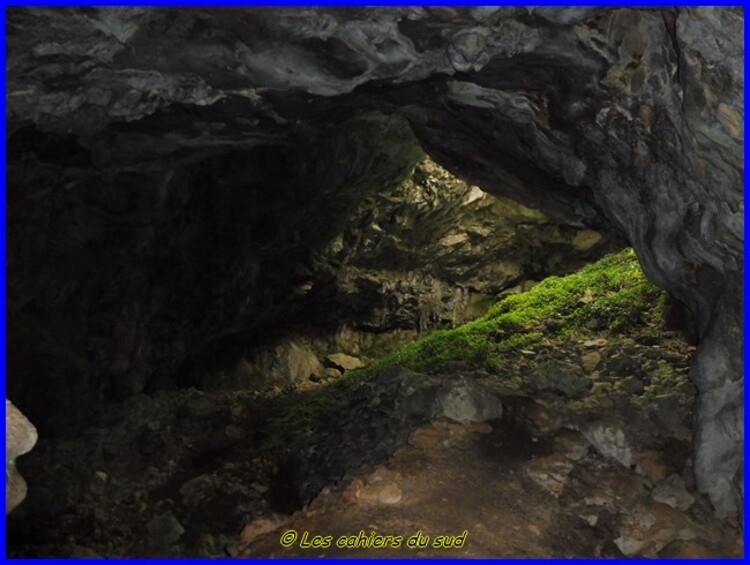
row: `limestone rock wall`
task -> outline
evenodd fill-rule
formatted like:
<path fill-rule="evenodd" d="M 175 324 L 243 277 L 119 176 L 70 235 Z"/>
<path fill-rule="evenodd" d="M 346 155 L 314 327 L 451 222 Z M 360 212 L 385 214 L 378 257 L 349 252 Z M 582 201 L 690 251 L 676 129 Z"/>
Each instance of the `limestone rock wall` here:
<path fill-rule="evenodd" d="M 331 132 L 325 147 L 269 148 L 255 152 L 231 152 L 176 169 L 156 173 L 119 171 L 103 178 L 92 171 L 63 163 L 39 164 L 39 155 L 41 138 L 15 142 L 9 182 L 9 374 L 9 394 L 46 434 L 72 433 L 89 418 L 89 408 L 103 399 L 120 399 L 165 386 L 193 384 L 218 351 L 232 351 L 258 339 L 258 333 L 288 332 L 308 298 L 296 290 L 308 280 L 311 254 L 336 234 L 349 208 L 366 193 L 399 182 L 422 155 L 405 120 L 396 117 L 368 116 L 344 123 Z M 343 148 L 358 146 L 358 154 Z"/>
<path fill-rule="evenodd" d="M 743 253 L 743 14 L 741 8 L 482 8 L 177 10 L 138 8 L 13 9 L 8 13 L 9 291 L 11 348 L 47 367 L 38 382 L 64 381 L 71 398 L 81 398 L 118 372 L 135 370 L 150 348 L 169 360 L 147 364 L 155 376 L 169 374 L 196 345 L 192 327 L 208 337 L 234 325 L 215 312 L 240 311 L 245 300 L 262 300 L 263 292 L 238 292 L 234 286 L 267 272 L 262 261 L 238 261 L 236 256 L 263 248 L 263 237 L 249 243 L 235 232 L 222 233 L 215 217 L 196 222 L 206 208 L 200 196 L 215 203 L 227 171 L 262 170 L 272 161 L 285 177 L 303 162 L 306 182 L 295 184 L 295 202 L 345 186 L 343 194 L 353 194 L 374 179 L 393 179 L 417 161 L 386 125 L 356 136 L 337 133 L 353 115 L 372 111 L 406 117 L 427 153 L 459 177 L 558 219 L 594 229 L 613 225 L 635 247 L 648 277 L 690 305 L 698 321 L 701 341 L 692 372 L 701 394 L 696 411 L 697 480 L 722 513 L 736 510 L 740 495 L 742 442 L 741 289 Z M 224 247 L 238 246 L 230 266 L 205 264 L 189 278 L 179 266 L 195 261 L 190 251 L 207 245 L 204 235 L 217 229 Z M 99 292 L 95 304 L 112 302 L 119 313 L 99 318 L 69 298 L 100 281 L 117 280 L 133 290 L 124 296 Z M 191 315 L 179 317 L 181 347 L 164 346 L 157 329 L 184 301 Z M 103 333 L 110 343 L 99 363 L 111 363 L 108 370 L 89 367 L 87 348 Z M 115 248 L 143 258 L 144 269 L 118 270 Z M 10 389 L 36 377 L 24 364 L 11 366 Z M 116 379 L 125 394 L 152 378 Z M 233 191 L 225 214 L 247 212 Z M 161 234 L 167 225 L 176 236 L 183 244 L 171 246 Z M 57 358 L 39 355 L 41 342 L 61 352 Z M 165 272 L 170 284 L 158 285 L 146 273 Z M 149 339 L 133 340 L 134 328 L 148 327 Z M 282 229 L 265 219 L 263 234 Z M 373 150 L 375 137 L 393 151 Z M 317 239 L 301 232 L 297 242 Z M 204 180 L 190 183 L 185 171 Z M 71 273 L 57 281 L 50 273 Z M 155 309 L 166 315 L 152 321 Z"/>
<path fill-rule="evenodd" d="M 377 192 L 361 201 L 348 217 L 343 229 L 316 258 L 316 267 L 335 280 L 335 296 L 344 321 L 352 328 L 380 332 L 396 328 L 416 330 L 420 333 L 434 328 L 454 327 L 481 315 L 500 293 L 530 280 L 539 280 L 551 274 L 567 274 L 624 243 L 613 232 L 589 230 L 578 223 L 552 220 L 539 211 L 521 205 L 509 199 L 496 197 L 454 176 L 427 157 L 416 166 L 413 173 L 397 186 Z"/>

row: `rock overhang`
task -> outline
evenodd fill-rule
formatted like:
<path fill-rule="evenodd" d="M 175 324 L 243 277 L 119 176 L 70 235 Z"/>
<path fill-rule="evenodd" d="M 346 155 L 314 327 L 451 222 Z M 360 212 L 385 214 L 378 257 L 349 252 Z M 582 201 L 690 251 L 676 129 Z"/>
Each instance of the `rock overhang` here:
<path fill-rule="evenodd" d="M 394 114 L 406 119 L 424 148 L 440 163 L 491 192 L 517 200 L 574 225 L 615 226 L 634 246 L 648 277 L 690 305 L 697 318 L 702 341 L 692 373 L 702 395 L 696 410 L 698 481 L 722 512 L 735 509 L 741 480 L 742 383 L 740 298 L 743 254 L 743 17 L 740 9 L 634 9 L 470 8 L 182 10 L 131 8 L 33 9 L 12 9 L 8 15 L 8 115 L 10 194 L 30 183 L 45 183 L 63 167 L 72 186 L 88 182 L 126 193 L 136 177 L 148 172 L 156 193 L 178 172 L 238 150 L 257 154 L 269 148 L 291 148 L 299 154 L 323 147 L 332 150 L 308 167 L 337 170 L 335 151 L 349 156 L 339 162 L 363 164 L 332 176 L 350 183 L 359 175 L 391 182 L 409 167 L 397 162 L 408 147 L 382 153 L 382 159 L 357 159 L 374 139 L 386 147 L 399 141 L 398 127 L 373 127 L 362 114 Z M 20 167 L 13 147 L 22 132 L 34 138 L 36 172 Z M 71 153 L 51 169 L 38 140 L 50 137 Z M 24 250 L 10 250 L 11 271 Z M 368 126 L 350 128 L 353 119 Z"/>

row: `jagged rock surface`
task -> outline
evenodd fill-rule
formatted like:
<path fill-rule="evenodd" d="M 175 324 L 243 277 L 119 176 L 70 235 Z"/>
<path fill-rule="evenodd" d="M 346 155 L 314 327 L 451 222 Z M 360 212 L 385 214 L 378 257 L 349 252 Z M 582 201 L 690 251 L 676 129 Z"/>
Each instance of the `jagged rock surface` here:
<path fill-rule="evenodd" d="M 529 528 L 546 528 L 550 524 L 565 524 L 560 547 L 537 548 L 531 538 L 520 536 L 518 547 L 474 546 L 472 551 L 484 555 L 620 555 L 623 551 L 645 556 L 658 553 L 671 539 L 686 539 L 674 525 L 685 520 L 711 555 L 736 555 L 740 532 L 730 520 L 707 519 L 708 500 L 694 492 L 690 417 L 696 390 L 687 377 L 693 347 L 665 324 L 661 293 L 644 282 L 629 251 L 601 260 L 598 273 L 607 280 L 602 288 L 591 273 L 546 281 L 523 296 L 505 298 L 525 314 L 559 294 L 571 294 L 546 319 L 516 327 L 513 336 L 537 335 L 532 339 L 501 347 L 502 357 L 472 356 L 422 375 L 394 365 L 387 369 L 374 366 L 326 386 L 276 392 L 171 390 L 99 406 L 90 427 L 69 440 L 41 437 L 39 447 L 23 458 L 24 472 L 34 478 L 28 500 L 9 517 L 11 556 L 236 556 L 241 549 L 235 534 L 242 529 L 243 544 L 285 520 L 272 512 L 293 512 L 320 492 L 340 488 L 335 484 L 362 465 L 379 464 L 401 446 L 415 427 L 441 414 L 457 421 L 492 421 L 472 424 L 477 432 L 495 427 L 505 439 L 483 448 L 476 458 L 460 445 L 460 437 L 435 432 L 434 426 L 411 435 L 410 444 L 452 460 L 450 467 L 459 479 L 426 478 L 426 490 L 437 490 L 446 479 L 470 499 L 447 506 L 469 514 L 484 499 L 485 515 L 504 516 L 507 509 L 533 510 Z M 393 506 L 401 503 L 401 495 L 415 503 L 410 485 L 369 482 L 349 493 L 358 501 Z M 688 507 L 676 515 L 659 513 L 659 529 L 619 522 L 636 504 Z M 602 528 L 594 532 L 579 529 L 573 550 L 567 545 L 569 517 L 549 519 L 549 502 L 559 501 L 591 527 L 601 518 Z M 513 467 L 520 465 L 524 480 L 536 485 L 533 500 L 511 485 L 518 482 L 511 468 L 497 468 L 499 460 Z M 559 325 L 562 311 L 577 333 L 540 333 L 544 326 Z M 281 358 L 308 358 L 304 342 L 279 352 Z M 634 290 L 639 288 L 647 310 L 633 310 Z M 423 344 L 442 334 L 461 334 L 467 326 L 434 334 L 419 341 Z M 507 336 L 508 324 L 495 326 L 493 342 Z M 488 491 L 504 493 L 499 505 L 486 498 Z M 468 484 L 463 467 L 481 474 Z M 554 458 L 545 447 L 534 457 L 537 447 L 554 442 Z M 621 477 L 611 489 L 607 478 L 611 471 Z M 695 547 L 670 549 L 678 554 L 693 554 Z M 632 482 L 657 489 L 631 491 Z M 405 518 L 400 512 L 390 513 L 397 521 Z M 611 541 L 621 535 L 621 550 Z M 445 509 L 442 496 L 432 502 Z"/>
<path fill-rule="evenodd" d="M 214 339 L 259 315 L 247 302 L 275 302 L 258 288 L 288 294 L 276 280 L 303 282 L 306 275 L 283 269 L 269 279 L 265 265 L 273 258 L 309 253 L 324 238 L 317 230 L 295 231 L 299 211 L 334 219 L 359 190 L 399 182 L 419 157 L 398 116 L 406 118 L 428 154 L 453 172 L 488 191 L 540 210 L 553 219 L 596 229 L 610 223 L 635 247 L 648 276 L 692 307 L 701 341 L 691 371 L 700 393 L 695 412 L 696 478 L 721 513 L 736 511 L 741 500 L 743 417 L 741 288 L 743 248 L 743 15 L 739 8 L 677 9 L 438 8 L 281 10 L 157 10 L 146 8 L 14 9 L 8 13 L 8 165 L 10 394 L 20 394 L 23 383 L 42 393 L 52 378 L 67 384 L 37 406 L 39 419 L 58 399 L 84 405 L 98 401 L 108 386 L 120 397 L 139 391 L 156 375 L 174 374 L 206 335 Z M 253 218 L 251 234 L 224 219 L 251 215 L 256 200 L 270 199 L 275 214 Z M 102 314 L 71 299 L 85 293 L 113 307 Z M 176 315 L 177 343 L 162 340 L 169 316 Z M 200 277 L 184 278 L 186 264 L 196 265 Z M 366 112 L 388 113 L 391 118 L 356 118 Z M 308 207 L 325 195 L 332 199 L 322 209 Z M 256 187 L 247 191 L 228 190 L 233 183 Z M 93 366 L 83 344 L 95 344 Z M 124 290 L 112 296 L 112 279 Z"/>
<path fill-rule="evenodd" d="M 623 244 L 613 233 L 603 233 L 551 219 L 538 211 L 492 195 L 456 177 L 426 157 L 416 167 L 413 173 L 395 188 L 379 191 L 363 200 L 349 216 L 340 234 L 329 243 L 316 259 L 319 280 L 334 279 L 334 296 L 328 303 L 338 311 L 351 328 L 382 333 L 393 329 L 416 330 L 421 333 L 434 328 L 455 327 L 481 315 L 500 293 L 525 281 L 541 279 L 552 274 L 567 274 Z"/>
<path fill-rule="evenodd" d="M 335 353 L 375 359 L 431 330 L 455 327 L 482 315 L 498 296 L 518 291 L 551 274 L 567 274 L 623 244 L 615 235 L 552 221 L 543 214 L 504 198 L 497 198 L 457 178 L 425 156 L 403 182 L 365 197 L 349 212 L 339 234 L 314 255 L 308 267 L 307 280 L 296 287 L 293 298 L 302 305 L 300 336 L 272 336 L 269 342 L 249 348 L 238 361 L 213 371 L 204 371 L 199 382 L 203 389 L 268 387 L 323 376 L 315 367 L 314 354 L 321 360 Z M 300 347 L 311 362 L 303 364 L 306 371 L 288 369 L 299 366 Z M 335 320 L 328 331 L 321 331 L 327 320 Z"/>

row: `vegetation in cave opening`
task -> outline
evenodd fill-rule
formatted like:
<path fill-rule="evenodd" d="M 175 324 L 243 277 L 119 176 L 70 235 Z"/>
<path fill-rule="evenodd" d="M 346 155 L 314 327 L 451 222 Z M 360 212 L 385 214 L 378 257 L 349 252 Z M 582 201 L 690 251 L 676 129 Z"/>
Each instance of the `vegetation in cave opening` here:
<path fill-rule="evenodd" d="M 453 367 L 481 368 L 500 377 L 507 374 L 512 357 L 536 345 L 573 343 L 596 337 L 615 338 L 637 328 L 643 339 L 656 343 L 663 335 L 667 293 L 646 280 L 633 249 L 626 249 L 618 253 L 611 254 L 571 275 L 549 277 L 525 292 L 505 297 L 491 307 L 483 317 L 454 329 L 437 331 L 383 357 L 368 367 L 351 372 L 290 406 L 270 424 L 269 446 L 278 447 L 289 444 L 345 401 L 347 390 L 354 385 L 374 379 L 389 367 L 399 365 L 426 375 L 434 375 Z"/>

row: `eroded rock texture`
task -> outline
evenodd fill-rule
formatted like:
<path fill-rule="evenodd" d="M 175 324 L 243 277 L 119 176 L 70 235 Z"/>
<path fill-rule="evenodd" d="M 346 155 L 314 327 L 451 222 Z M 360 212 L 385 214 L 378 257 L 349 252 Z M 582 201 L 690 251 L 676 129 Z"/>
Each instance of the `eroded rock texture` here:
<path fill-rule="evenodd" d="M 524 290 L 550 274 L 563 275 L 621 246 L 623 241 L 610 232 L 601 232 L 554 221 L 539 212 L 508 199 L 495 197 L 457 178 L 425 156 L 401 184 L 376 191 L 349 209 L 340 232 L 312 256 L 308 264 L 297 266 L 308 273 L 305 281 L 295 287 L 289 300 L 299 305 L 297 333 L 270 334 L 235 358 L 228 355 L 223 364 L 207 369 L 199 365 L 194 367 L 195 382 L 203 389 L 263 389 L 306 382 L 311 376 L 320 381 L 328 375 L 320 362 L 333 357 L 356 357 L 356 363 L 369 363 L 432 330 L 452 328 L 481 316 L 499 296 Z M 357 364 L 332 362 L 333 375 L 356 368 Z"/>
<path fill-rule="evenodd" d="M 701 342 L 691 372 L 700 394 L 695 411 L 696 480 L 722 514 L 737 510 L 741 494 L 742 399 L 741 294 L 743 239 L 743 17 L 740 9 L 585 9 L 527 8 L 284 10 L 157 10 L 145 8 L 11 10 L 8 15 L 9 394 L 27 398 L 30 389 L 41 398 L 24 410 L 43 419 L 54 405 L 88 405 L 104 395 L 125 396 L 181 374 L 195 353 L 228 336 L 252 335 L 289 322 L 296 308 L 292 289 L 306 282 L 304 259 L 329 242 L 351 206 L 373 190 L 400 183 L 421 156 L 411 130 L 431 157 L 464 179 L 578 229 L 617 229 L 635 248 L 648 276 L 692 308 Z"/>
<path fill-rule="evenodd" d="M 29 452 L 34 446 L 38 438 L 36 429 L 29 421 L 10 401 L 6 400 L 6 514 L 10 512 L 22 502 L 26 496 L 27 486 L 25 481 L 16 468 L 16 459 L 20 456 Z"/>

